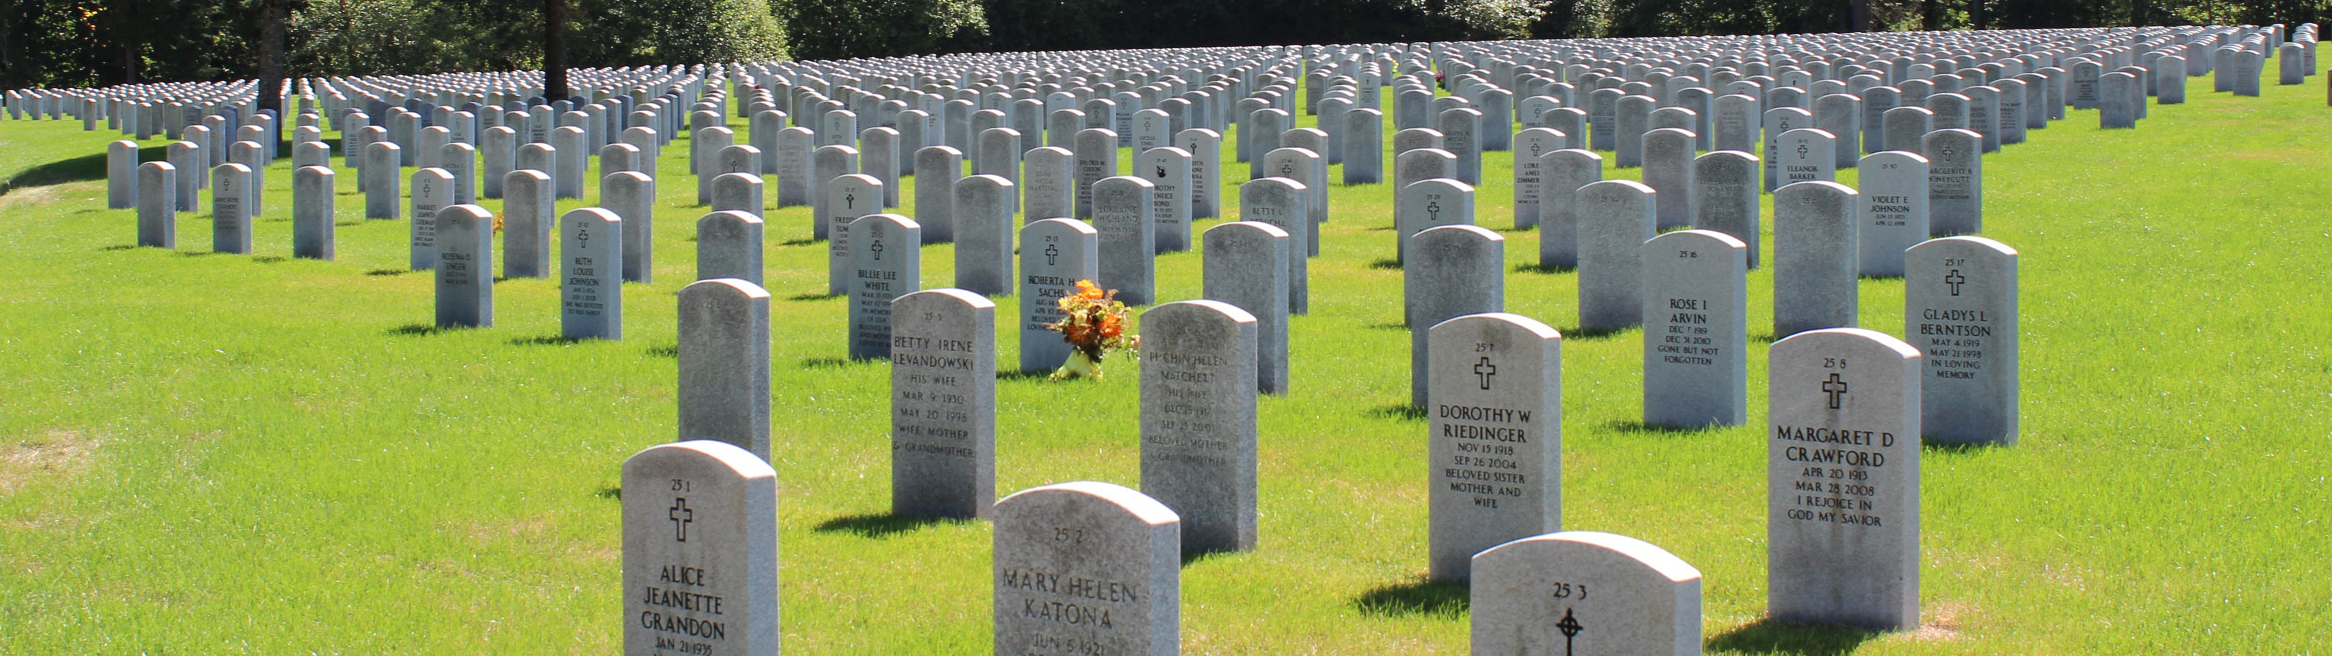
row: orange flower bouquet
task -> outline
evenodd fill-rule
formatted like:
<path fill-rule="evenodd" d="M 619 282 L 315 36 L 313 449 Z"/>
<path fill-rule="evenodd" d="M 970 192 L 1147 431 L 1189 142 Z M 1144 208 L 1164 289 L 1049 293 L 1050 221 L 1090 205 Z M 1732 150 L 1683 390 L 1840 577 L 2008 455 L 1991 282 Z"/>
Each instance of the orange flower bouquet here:
<path fill-rule="evenodd" d="M 1076 294 L 1059 300 L 1058 307 L 1066 316 L 1047 327 L 1063 334 L 1065 341 L 1075 349 L 1066 363 L 1050 377 L 1053 381 L 1082 376 L 1102 379 L 1102 363 L 1106 355 L 1119 351 L 1139 351 L 1139 336 L 1126 333 L 1128 307 L 1115 299 L 1115 290 L 1104 292 L 1091 280 L 1078 280 Z"/>

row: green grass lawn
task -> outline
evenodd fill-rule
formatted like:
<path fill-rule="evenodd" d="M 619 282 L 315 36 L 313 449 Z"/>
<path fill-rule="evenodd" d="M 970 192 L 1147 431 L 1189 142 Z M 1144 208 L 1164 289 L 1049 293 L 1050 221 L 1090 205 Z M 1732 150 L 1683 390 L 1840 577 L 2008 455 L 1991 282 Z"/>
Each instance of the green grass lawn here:
<path fill-rule="evenodd" d="M 0 654 L 616 654 L 621 627 L 619 465 L 632 452 L 675 438 L 674 293 L 693 276 L 694 184 L 677 141 L 661 163 L 655 283 L 629 286 L 625 342 L 561 343 L 552 280 L 504 281 L 493 329 L 433 330 L 431 277 L 406 271 L 405 221 L 364 221 L 352 174 L 340 175 L 338 262 L 290 260 L 289 154 L 273 166 L 255 256 L 209 254 L 209 212 L 181 215 L 179 251 L 134 248 L 134 211 L 104 209 L 103 132 L 79 132 L 77 122 L 0 122 L 0 418 Z M 1923 477 L 1922 629 L 1889 634 L 1764 624 L 1764 349 L 1752 348 L 1750 425 L 1689 433 L 1640 429 L 1640 332 L 1571 340 L 1564 347 L 1564 528 L 1622 533 L 1662 546 L 1703 571 L 1704 629 L 1712 654 L 2301 653 L 2332 643 L 2332 305 L 2332 233 L 2323 77 L 2247 99 L 2211 92 L 2208 77 L 2191 80 L 2188 105 L 2157 106 L 2137 130 L 2099 131 L 2095 111 L 2079 111 L 1986 160 L 1986 235 L 2022 251 L 2023 442 L 2011 449 L 1928 449 Z M 1261 400 L 1261 549 L 1191 561 L 1183 568 L 1183 646 L 1191 654 L 1465 654 L 1465 590 L 1421 583 L 1426 564 L 1426 423 L 1410 414 L 1399 271 L 1376 264 L 1393 254 L 1391 187 L 1334 185 L 1308 314 L 1292 322 L 1292 394 Z M 846 362 L 845 300 L 825 297 L 825 244 L 811 242 L 808 208 L 767 215 L 785 646 L 794 654 L 988 654 L 989 525 L 888 518 L 888 365 Z M 999 381 L 998 493 L 1088 478 L 1137 487 L 1137 364 L 1112 360 L 1106 382 Z M 1488 154 L 1476 219 L 1507 236 L 1507 309 L 1567 330 L 1577 325 L 1575 274 L 1536 270 L 1537 232 L 1511 230 L 1511 155 Z M 1901 334 L 1901 281 L 1862 281 L 1862 325 Z M 1194 299 L 1201 289 L 1198 253 L 1161 256 L 1159 297 Z M 1771 330 L 1771 273 L 1750 274 L 1752 335 Z M 1016 363 L 1017 298 L 997 298 L 1001 363 Z M 952 281 L 952 248 L 923 248 L 926 287 Z"/>

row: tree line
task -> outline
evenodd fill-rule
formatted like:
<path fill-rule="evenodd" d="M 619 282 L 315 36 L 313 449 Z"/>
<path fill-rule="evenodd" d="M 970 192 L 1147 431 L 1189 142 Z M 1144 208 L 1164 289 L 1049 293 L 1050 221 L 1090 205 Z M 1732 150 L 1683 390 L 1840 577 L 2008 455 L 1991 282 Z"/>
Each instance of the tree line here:
<path fill-rule="evenodd" d="M 0 14 L 0 88 L 100 85 L 157 81 L 542 69 L 781 59 L 829 59 L 965 52 L 1541 38 L 1573 38 L 1866 31 L 2318 22 L 2332 16 L 2332 0 L 529 0 L 517 3 L 464 0 L 9 0 Z"/>

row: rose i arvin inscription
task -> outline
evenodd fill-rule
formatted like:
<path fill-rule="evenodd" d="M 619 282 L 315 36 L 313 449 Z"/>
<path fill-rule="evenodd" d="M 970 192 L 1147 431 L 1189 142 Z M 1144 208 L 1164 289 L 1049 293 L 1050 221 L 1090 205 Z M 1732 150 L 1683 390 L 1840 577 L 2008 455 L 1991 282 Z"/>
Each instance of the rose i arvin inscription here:
<path fill-rule="evenodd" d="M 1470 579 L 1473 556 L 1501 543 L 1560 530 L 1560 334 L 1542 323 L 1520 315 L 1494 312 L 1455 317 L 1431 328 L 1429 348 L 1435 353 L 1429 373 L 1429 533 L 1431 578 L 1456 582 Z"/>
<path fill-rule="evenodd" d="M 1888 335 L 1857 328 L 1831 328 L 1795 334 L 1772 345 L 1769 356 L 1768 503 L 1768 614 L 1773 621 L 1899 629 L 1917 626 L 1919 613 L 1918 573 L 1921 359 L 1919 351 Z"/>
<path fill-rule="evenodd" d="M 774 656 L 779 653 L 778 543 L 775 471 L 756 455 L 724 442 L 697 440 L 649 447 L 625 461 L 622 470 L 624 653 L 628 656 L 659 656 L 664 654 Z"/>
<path fill-rule="evenodd" d="M 1643 389 L 1643 422 L 1649 426 L 1681 428 L 1744 424 L 1747 416 L 1746 297 L 1746 244 L 1725 233 L 1706 230 L 1682 230 L 1655 237 L 1642 245 Z"/>

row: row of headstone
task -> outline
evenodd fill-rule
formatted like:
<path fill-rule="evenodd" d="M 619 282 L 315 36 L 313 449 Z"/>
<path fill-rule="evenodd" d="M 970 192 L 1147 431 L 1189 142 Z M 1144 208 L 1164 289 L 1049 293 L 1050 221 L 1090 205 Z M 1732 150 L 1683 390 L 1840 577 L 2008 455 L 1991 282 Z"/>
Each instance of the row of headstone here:
<path fill-rule="evenodd" d="M 1421 177 L 1400 187 L 1403 202 L 1412 188 L 1421 196 L 1428 192 L 1451 194 L 1442 198 L 1427 198 L 1417 208 L 1426 218 L 1411 231 L 1404 227 L 1398 254 L 1427 254 L 1410 263 L 1409 322 L 1421 343 L 1413 346 L 1415 364 L 1426 375 L 1412 375 L 1417 382 L 1416 402 L 1430 411 L 1441 408 L 1442 414 L 1434 415 L 1437 439 L 1434 443 L 1436 485 L 1434 498 L 1433 561 L 1436 577 L 1466 578 L 1472 566 L 1491 554 L 1484 549 L 1507 543 L 1509 547 L 1559 529 L 1559 466 L 1551 464 L 1560 444 L 1551 427 L 1558 424 L 1553 397 L 1560 388 L 1554 372 L 1560 367 L 1550 352 L 1559 341 L 1552 330 L 1523 318 L 1480 313 L 1495 312 L 1502 296 L 1494 282 L 1503 276 L 1497 235 L 1472 226 L 1471 187 L 1464 183 L 1467 158 L 1444 150 L 1439 154 L 1449 159 L 1434 175 Z M 1155 487 L 1147 485 L 1169 513 L 1191 518 L 1193 529 L 1168 542 L 1184 549 L 1251 548 L 1255 541 L 1253 531 L 1253 404 L 1257 391 L 1270 390 L 1275 383 L 1285 389 L 1284 333 L 1279 337 L 1282 350 L 1277 361 L 1261 346 L 1268 338 L 1263 324 L 1276 318 L 1284 332 L 1285 313 L 1300 299 L 1302 251 L 1289 252 L 1317 236 L 1315 221 L 1308 217 L 1325 205 L 1281 201 L 1301 235 L 1274 224 L 1225 224 L 1208 231 L 1208 297 L 1232 297 L 1223 302 L 1201 301 L 1160 305 L 1145 314 L 1158 350 L 1151 365 L 1144 368 L 1144 481 L 1160 481 Z M 855 357 L 887 357 L 893 360 L 894 375 L 924 376 L 894 388 L 895 454 L 905 451 L 901 444 L 919 445 L 917 451 L 939 459 L 921 464 L 920 469 L 895 469 L 900 478 L 919 476 L 946 485 L 935 485 L 936 492 L 903 496 L 895 490 L 894 503 L 929 503 L 935 512 L 961 515 L 967 509 L 975 516 L 987 511 L 990 485 L 966 482 L 993 479 L 993 336 L 984 345 L 939 330 L 941 324 L 925 325 L 922 332 L 902 325 L 902 308 L 919 307 L 910 302 L 941 303 L 923 321 L 939 321 L 940 316 L 954 317 L 948 325 L 961 326 L 963 311 L 975 311 L 986 299 L 958 291 L 914 293 L 920 282 L 912 259 L 923 239 L 920 225 L 896 214 L 862 213 L 820 213 L 820 226 L 828 226 L 851 282 L 851 353 Z M 1781 444 L 1778 457 L 1791 462 L 1836 462 L 1851 464 L 1825 473 L 1830 479 L 1866 480 L 1878 478 L 1877 492 L 1827 492 L 1832 498 L 1801 497 L 1791 509 L 1839 508 L 1861 513 L 1799 516 L 1793 513 L 1775 512 L 1790 519 L 1873 527 L 1889 522 L 1888 531 L 1847 534 L 1847 540 L 1855 544 L 1850 555 L 1860 559 L 1847 571 L 1801 578 L 1797 573 L 1790 574 L 1797 586 L 1773 585 L 1775 617 L 1812 617 L 1814 620 L 1900 626 L 1902 593 L 1899 579 L 1895 588 L 1888 588 L 1848 604 L 1821 600 L 1837 598 L 1839 589 L 1870 591 L 1867 581 L 1884 579 L 1889 568 L 1901 569 L 1906 517 L 1901 472 L 1908 471 L 1910 561 L 1916 561 L 1916 444 L 1907 467 L 1897 458 L 1898 469 L 1880 471 L 1886 456 L 1879 450 L 1859 455 L 1834 451 L 1809 453 L 1801 450 L 1795 457 L 1788 450 L 1793 445 Z M 1739 294 L 1727 295 L 1743 286 L 1733 282 L 1744 276 L 1749 252 L 1755 252 L 1740 240 L 1717 231 L 1686 231 L 1632 242 L 1625 259 L 1635 261 L 1636 268 L 1630 277 L 1644 281 L 1625 308 L 1649 328 L 1654 315 L 1664 316 L 1663 344 L 1676 347 L 1659 353 L 1683 359 L 1678 365 L 1697 365 L 1720 370 L 1728 359 L 1737 361 L 1746 344 L 1733 348 L 1733 338 L 1740 334 Z M 1927 407 L 1916 401 L 1923 384 L 1934 390 L 1949 384 L 1981 385 L 1980 394 L 2001 397 L 1997 377 L 1987 377 L 1986 368 L 1997 371 L 2002 348 L 2013 363 L 2014 331 L 2013 331 L 2013 267 L 2009 262 L 2006 293 L 2011 309 L 2004 314 L 1988 314 L 1997 310 L 2000 296 L 1996 291 L 1989 300 L 1945 301 L 1963 306 L 1917 308 L 1916 318 L 1907 312 L 1907 320 L 1919 335 L 1932 338 L 1922 345 L 1931 364 L 1946 359 L 1958 360 L 1946 365 L 1932 365 L 1932 377 L 1918 376 L 1896 388 L 1909 387 L 1913 401 L 1902 405 Z M 1157 180 L 1145 180 L 1146 176 L 1102 177 L 1091 185 L 1079 185 L 1091 197 L 1085 204 L 1103 232 L 1070 220 L 1053 219 L 1071 227 L 1059 229 L 1074 234 L 1082 229 L 1085 261 L 1104 259 L 1098 255 L 1111 252 L 1112 256 L 1093 266 L 1086 278 L 1111 278 L 1141 292 L 1151 272 L 1131 267 L 1133 259 L 1115 257 L 1114 246 L 1145 260 L 1159 248 L 1155 240 L 1164 235 L 1156 230 L 1161 215 L 1181 209 L 1180 203 L 1159 200 Z M 1838 141 L 1823 142 L 1824 131 L 1812 127 L 1794 128 L 1779 135 L 1800 160 L 1777 169 L 1778 175 L 1793 181 L 1777 192 L 1777 202 L 1802 207 L 1792 211 L 1777 211 L 1777 235 L 1794 215 L 1819 220 L 1830 229 L 1800 235 L 1813 240 L 1806 242 L 1842 252 L 1868 248 L 1870 242 L 1836 239 L 1840 233 L 1853 234 L 1855 191 L 1827 182 L 1825 168 L 1841 165 L 1839 162 L 1824 163 L 1824 154 L 1844 152 Z M 1644 235 L 1677 221 L 1689 221 L 1697 217 L 1695 212 L 1672 212 L 1674 206 L 1690 207 L 1684 203 L 1665 207 L 1656 202 L 1660 191 L 1672 191 L 1671 197 L 1698 199 L 1715 193 L 1689 183 L 1689 173 L 1698 169 L 1682 169 L 1677 162 L 1697 162 L 1711 156 L 1690 157 L 1700 136 L 1681 127 L 1645 127 L 1640 147 L 1622 160 L 1661 169 L 1656 175 L 1651 169 L 1645 173 L 1650 185 L 1634 184 L 1633 198 L 1604 199 L 1626 217 L 1642 212 L 1651 228 Z M 1777 268 L 1794 272 L 1787 277 L 1795 283 L 1814 285 L 1801 289 L 1776 290 L 1778 297 L 1789 291 L 1789 297 L 1816 301 L 1786 312 L 1777 307 L 1777 316 L 1814 316 L 1806 326 L 1837 322 L 1844 304 L 1843 316 L 1852 321 L 1852 279 L 1860 271 L 1844 267 L 1847 295 L 1837 295 L 1838 258 L 1801 263 L 1788 256 L 1817 249 L 1777 237 Z M 474 239 L 478 211 L 457 212 L 451 219 L 441 213 L 463 207 L 457 200 L 439 203 L 444 209 L 431 226 L 431 245 L 468 242 L 468 254 L 460 248 L 440 249 L 439 263 L 463 263 L 456 268 L 470 269 L 469 288 L 457 289 L 457 301 L 482 296 L 483 302 L 469 302 L 469 316 L 484 316 L 483 325 L 491 322 L 491 231 L 482 239 Z M 1277 133 L 1281 147 L 1290 141 L 1312 139 L 1314 148 L 1281 148 L 1253 154 L 1268 142 L 1259 137 L 1249 159 L 1258 169 L 1255 172 L 1277 168 L 1283 181 L 1255 189 L 1284 196 L 1308 197 L 1310 193 L 1323 193 L 1325 161 L 1319 159 L 1321 150 L 1350 157 L 1351 148 L 1334 148 L 1318 142 L 1340 136 L 1332 132 L 1315 135 L 1283 124 Z M 690 416 L 687 390 L 712 388 L 714 380 L 733 381 L 751 391 L 750 365 L 743 376 L 713 377 L 705 358 L 736 358 L 738 348 L 747 354 L 753 320 L 735 321 L 745 326 L 748 340 L 698 342 L 709 347 L 693 349 L 699 354 L 690 365 L 689 292 L 683 291 L 683 418 Z M 768 459 L 766 333 L 766 292 L 761 292 L 759 389 L 762 389 L 757 431 L 750 402 L 713 424 L 698 423 L 698 426 L 718 425 L 714 439 L 741 443 L 746 448 L 758 446 L 758 458 Z M 1920 269 L 1920 248 L 1913 248 L 1904 274 L 1914 277 L 1912 295 L 1916 305 L 1921 283 L 1946 288 L 1956 298 L 1972 278 L 1994 284 L 2003 277 L 1997 265 L 1969 264 L 1971 256 L 1937 254 L 1936 265 L 1950 268 L 1946 274 L 1932 276 L 1936 282 L 1922 282 L 1934 272 Z M 1442 144 L 1478 158 L 1480 150 L 1493 149 L 1498 132 L 1512 125 L 1502 120 L 1496 129 L 1483 129 L 1476 120 L 1480 111 L 1471 107 L 1442 108 Z M 746 220 L 758 223 L 759 200 L 720 202 L 718 188 L 728 176 L 744 175 L 746 172 L 725 172 L 707 182 L 698 168 L 703 199 L 713 202 L 717 211 L 707 219 L 724 218 L 746 226 Z M 1898 447 L 1904 435 L 1914 439 L 1923 432 L 1917 426 L 1922 410 L 1904 410 L 1884 403 L 1903 396 L 1899 393 L 1890 393 L 1886 379 L 1868 405 L 1879 406 L 1879 412 L 1908 413 L 1910 426 L 1906 431 L 1903 422 L 1876 425 L 1896 428 L 1896 431 L 1876 430 L 1881 447 Z M 511 234 L 525 235 L 520 248 L 506 242 L 505 262 L 547 260 L 548 244 L 535 246 L 536 234 L 547 234 L 548 218 L 530 218 Z M 850 192 L 870 192 L 866 197 L 885 196 L 882 208 L 896 204 L 895 154 L 891 160 L 872 158 L 872 172 L 848 174 L 871 178 L 875 185 L 846 188 Z M 1784 343 L 1824 352 L 1842 353 L 1859 348 L 1852 344 L 1828 344 L 1808 338 L 1842 332 L 1837 330 L 1813 330 L 1776 344 L 1776 381 L 1783 375 L 1780 356 Z M 1702 394 L 1719 402 L 1705 404 L 1715 409 L 1687 409 L 1686 416 L 1735 416 L 1746 400 L 1721 391 Z M 531 200 L 542 189 L 553 183 L 540 171 L 519 169 L 528 181 L 519 185 L 520 203 L 538 207 L 547 215 L 549 203 Z M 1868 371 L 1834 373 L 1821 381 L 1821 393 L 1828 396 L 1830 410 L 1840 408 L 1841 398 L 1851 389 L 1839 373 L 1851 374 L 1854 380 L 1868 380 Z M 734 276 L 699 276 L 709 278 L 696 286 L 714 283 L 713 289 L 751 292 L 729 295 L 746 299 L 748 309 L 758 288 Z M 984 382 L 988 386 L 985 471 L 978 465 L 984 455 L 977 428 L 978 395 L 960 394 Z M 1558 628 L 1567 648 L 1580 635 L 1607 635 L 1579 628 L 1574 608 L 1565 607 L 1564 621 L 1542 624 Z M 1649 336 L 1646 339 L 1646 423 L 1655 424 L 1652 358 L 1656 352 Z M 1776 428 L 1777 440 L 1871 446 L 1871 435 L 1860 436 L 1863 442 L 1855 442 L 1856 436 L 1780 438 L 1786 431 Z M 1247 118 L 1268 131 L 1272 122 L 1286 117 L 1285 109 L 1255 108 Z M 1706 267 L 1700 275 L 1681 269 L 1655 266 L 1656 259 L 1697 260 L 1705 252 L 1708 262 L 1692 262 Z M 758 281 L 758 229 L 751 231 L 753 245 L 750 267 L 739 266 L 740 275 Z M 240 203 L 251 196 L 236 190 L 250 189 L 249 177 L 223 182 L 230 193 L 224 195 Z M 1543 343 L 1536 353 L 1498 348 L 1512 341 L 1530 344 L 1531 336 L 1516 336 L 1514 330 L 1523 330 Z M 569 254 L 586 250 L 590 233 L 573 233 L 563 245 Z M 1521 387 L 1499 387 L 1501 395 L 1490 395 L 1504 365 L 1509 382 L 1515 375 L 1525 375 Z M 604 210 L 592 210 L 606 218 L 594 224 L 602 232 L 623 235 L 624 229 L 611 222 L 615 218 Z M 1003 572 L 1004 504 L 998 504 L 998 569 Z M 597 261 L 629 263 L 629 256 L 620 246 L 597 256 Z M 1655 293 L 1652 279 L 1656 272 L 1674 274 L 1668 281 L 1681 286 Z M 1035 270 L 1025 228 L 1021 248 L 1023 274 Z M 1712 387 L 1736 387 L 1740 377 L 1703 376 Z M 1909 621 L 1916 622 L 1916 568 L 1911 569 Z M 667 511 L 676 530 L 686 525 L 681 519 L 685 504 L 675 502 Z M 891 137 L 881 131 L 889 128 L 871 128 L 860 133 L 858 144 L 864 147 L 870 132 L 874 142 Z M 2007 419 L 2013 424 L 2013 366 L 2008 367 Z M 1822 540 L 1838 541 L 1835 534 L 1791 535 L 1795 543 Z M 757 196 L 758 189 L 732 182 L 733 197 Z M 999 637 L 1002 638 L 1006 606 L 1002 589 L 998 593 Z M 1892 208 L 1915 204 L 1913 201 L 1873 201 L 1891 203 L 1886 214 L 1901 215 L 1912 211 Z M 1582 263 L 1582 316 L 1585 324 L 1588 268 Z M 1153 381 L 1161 401 L 1153 428 L 1151 403 Z M 1472 340 L 1470 352 L 1453 351 L 1445 342 Z M 719 134 L 705 131 L 725 128 L 699 128 L 704 144 L 719 141 Z M 1061 252 L 1042 251 L 1047 267 L 1056 266 Z M 1492 443 L 1536 439 L 1528 448 Z M 1162 147 L 1139 151 L 1141 156 L 1170 155 Z M 1790 474 L 1799 483 L 1820 475 L 1799 471 Z M 1572 186 L 1574 199 L 1588 194 L 1588 184 Z M 956 380 L 950 372 L 968 369 L 978 375 Z M 1971 158 L 1992 135 L 1979 133 Z M 1484 107 L 1497 105 L 1496 93 L 1485 93 Z M 1127 139 L 1145 139 L 1139 132 L 1116 130 Z M 1679 575 L 1666 576 L 1672 588 L 1688 578 Z M 1549 177 L 1543 162 L 1535 172 L 1541 181 Z M 907 434 L 925 438 L 923 442 L 907 442 L 900 437 Z M 1190 401 L 1229 404 L 1194 408 Z M 1454 300 L 1438 298 L 1445 291 L 1458 290 Z M 1776 568 L 1797 562 L 1776 556 Z M 1024 322 L 1024 340 L 1028 338 L 1028 327 L 1041 325 L 1033 320 Z M 420 247 L 422 226 L 417 220 L 415 246 Z M 1477 325 L 1473 335 L 1460 334 L 1457 329 Z M 1687 394 L 1664 392 L 1658 395 L 1663 400 Z M 1011 233 L 1000 231 L 1008 253 Z M 1442 224 L 1440 212 L 1449 211 L 1453 220 Z M 683 420 L 683 439 L 690 435 L 690 422 Z M 1754 209 L 1749 210 L 1752 227 L 1746 232 L 1754 238 Z M 1797 270 L 1818 270 L 1821 275 L 1798 275 Z M 1748 207 L 1755 208 L 1755 192 L 1748 193 Z M 1009 211 L 995 224 L 1009 226 Z M 1024 285 L 1038 284 L 1035 274 L 1024 279 Z M 1166 400 L 1179 398 L 1187 403 L 1173 407 Z M 1551 128 L 1541 128 L 1563 139 L 1568 136 Z M 1549 195 L 1539 193 L 1534 200 L 1546 204 Z M 1155 121 L 1157 116 L 1136 116 L 1137 121 Z M 719 257 L 699 257 L 702 262 L 719 262 Z M 1946 412 L 1960 412 L 1963 406 L 1947 406 Z M 1804 425 L 1833 426 L 1809 419 Z M 1416 85 L 1413 78 L 1403 77 L 1404 86 Z M 1004 146 L 1005 152 L 1020 150 L 1017 144 Z M 700 223 L 700 249 L 703 247 L 704 224 Z M 1783 400 L 1778 394 L 1770 401 L 1779 407 Z M 1030 221 L 1030 229 L 1051 221 Z M 1773 411 L 1777 427 L 1784 413 Z M 1080 133 L 1102 133 L 1104 130 L 1089 128 Z M 891 249 L 891 261 L 885 264 L 884 252 Z M 1796 531 L 1813 531 L 1803 526 L 1787 527 Z M 441 294 L 441 322 L 445 311 L 444 296 Z M 1170 339 L 1172 335 L 1191 335 L 1179 341 Z M 1159 376 L 1154 381 L 1149 372 L 1155 366 Z M 1552 645 L 1552 635 L 1542 637 L 1544 644 Z M 1104 268 L 1099 264 L 1118 263 L 1118 268 Z M 1690 426 L 1694 419 L 1672 420 Z M 1872 619 L 1874 611 L 1892 614 Z M 2126 84 L 2109 76 L 2101 81 Z M 1916 196 L 1912 191 L 1887 196 Z M 1683 571 L 1673 567 L 1656 567 L 1671 572 Z M 1460 280 L 1467 273 L 1476 274 L 1472 280 Z M 481 270 L 469 262 L 485 261 Z M 1249 308 L 1265 308 L 1268 312 L 1254 313 Z M 897 430 L 903 423 L 916 431 Z M 1875 194 L 1866 178 L 1866 193 Z M 1549 428 L 1540 428 L 1530 422 L 1537 420 Z M 1102 234 L 1116 235 L 1112 240 L 1099 238 Z M 447 277 L 441 268 L 441 290 Z M 988 358 L 986 366 L 981 367 L 978 358 Z M 1481 618 L 1477 618 L 1477 637 L 1481 631 Z M 1720 423 L 1723 420 L 1709 419 L 1700 423 Z M 774 557 L 769 560 L 774 582 Z M 1692 118 L 1681 111 L 1668 114 Z M 235 207 L 227 215 L 247 210 Z M 1893 351 L 1908 354 L 1908 346 Z M 923 424 L 905 422 L 911 416 Z M 1697 621 L 1689 623 L 1697 636 Z M 722 147 L 723 154 L 739 147 Z M 295 197 L 300 183 L 295 174 Z M 1856 502 L 1847 497 L 1870 497 Z M 1405 218 L 1417 212 L 1396 213 Z M 1439 205 L 1438 201 L 1448 199 L 1450 205 Z M 1456 385 L 1442 379 L 1462 380 Z M 1247 387 L 1247 381 L 1256 381 L 1254 388 Z M 1244 416 L 1237 412 L 1244 401 Z M 1256 182 L 1271 182 L 1273 178 L 1258 179 Z M 932 387 L 918 392 L 917 385 Z M 301 210 L 295 198 L 295 215 Z M 992 325 L 974 319 L 975 325 Z M 1825 531 L 1836 527 L 1816 525 Z M 1024 369 L 1029 349 L 1024 349 Z M 652 628 L 644 618 L 642 628 Z M 1158 179 L 1169 179 L 1162 170 Z M 1435 350 L 1442 356 L 1429 359 Z M 899 409 L 915 410 L 912 416 Z M 1014 199 L 1008 191 L 1001 198 Z M 1779 161 L 1781 157 L 1768 157 L 1768 161 Z M 148 186 L 172 186 L 171 182 Z M 482 272 L 485 284 L 477 284 Z M 774 530 L 770 552 L 774 554 Z M 760 165 L 741 166 L 757 170 Z M 1266 211 L 1247 218 L 1260 218 Z M 1852 421 L 1865 421 L 1859 414 Z M 1859 609 L 1841 609 L 1855 604 Z M 394 148 L 395 144 L 373 143 Z M 1417 153 L 1435 149 L 1413 149 Z M 1479 172 L 1471 176 L 1479 183 Z M 620 282 L 612 286 L 620 293 Z M 1529 378 L 1539 379 L 1534 387 Z"/>

